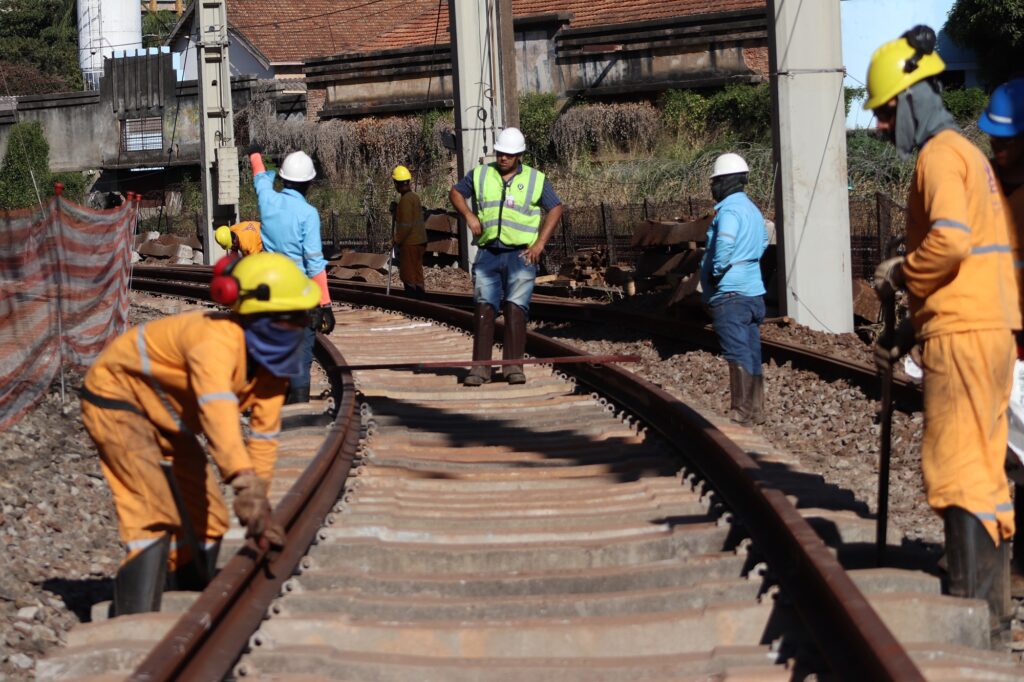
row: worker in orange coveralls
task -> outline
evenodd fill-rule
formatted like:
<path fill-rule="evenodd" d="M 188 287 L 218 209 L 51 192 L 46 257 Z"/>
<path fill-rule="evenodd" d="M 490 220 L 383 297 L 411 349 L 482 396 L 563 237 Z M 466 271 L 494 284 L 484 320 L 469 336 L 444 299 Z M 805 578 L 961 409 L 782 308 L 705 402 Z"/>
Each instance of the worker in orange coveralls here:
<path fill-rule="evenodd" d="M 218 227 L 215 233 L 215 241 L 228 252 L 234 252 L 242 257 L 262 252 L 263 248 L 259 221 L 244 221 L 228 227 L 224 226 Z"/>
<path fill-rule="evenodd" d="M 1021 320 L 1004 202 L 992 169 L 982 152 L 964 137 L 943 104 L 936 76 L 944 70 L 944 63 L 934 51 L 935 33 L 927 26 L 918 26 L 876 50 L 869 68 L 867 109 L 874 110 L 880 130 L 888 134 L 903 156 L 919 151 L 908 199 L 906 256 L 883 261 L 875 272 L 875 286 L 883 300 L 900 288 L 908 289 L 912 324 L 903 324 L 892 338 L 880 338 L 874 353 L 881 368 L 898 359 L 916 340 L 923 344 L 925 426 L 922 445 L 922 468 L 929 505 L 944 518 L 949 594 L 988 600 L 994 633 L 1002 635 L 1009 626 L 1009 540 L 1014 536 L 1014 514 L 1004 467 L 1008 429 L 1007 413 L 1016 348 L 1011 331 L 1021 328 Z"/>
<path fill-rule="evenodd" d="M 392 176 L 396 192 L 401 196 L 396 206 L 394 216 L 396 229 L 393 246 L 399 249 L 399 272 L 407 296 L 414 298 L 425 298 L 425 284 L 423 268 L 423 260 L 426 248 L 427 238 L 420 198 L 411 188 L 412 176 L 407 167 L 401 165 L 394 168 Z"/>
<path fill-rule="evenodd" d="M 302 334 L 320 300 L 320 288 L 283 254 L 258 254 L 237 260 L 227 257 L 217 265 L 211 291 L 214 300 L 231 305 L 231 311 L 198 311 L 167 317 L 135 327 L 113 341 L 86 374 L 82 395 L 82 420 L 99 451 L 102 470 L 111 488 L 119 522 L 120 537 L 129 551 L 115 578 L 114 615 L 158 610 L 166 577 L 174 589 L 203 589 L 199 576 L 213 573 L 220 541 L 230 525 L 226 505 L 197 434 L 203 433 L 222 479 L 233 488 L 235 513 L 263 550 L 283 543 L 283 530 L 271 522 L 268 495 L 288 378 L 300 372 Z M 169 462 L 191 529 L 203 556 L 192 557 L 185 528 L 163 467 Z M 248 443 L 243 438 L 240 415 L 250 409 Z"/>

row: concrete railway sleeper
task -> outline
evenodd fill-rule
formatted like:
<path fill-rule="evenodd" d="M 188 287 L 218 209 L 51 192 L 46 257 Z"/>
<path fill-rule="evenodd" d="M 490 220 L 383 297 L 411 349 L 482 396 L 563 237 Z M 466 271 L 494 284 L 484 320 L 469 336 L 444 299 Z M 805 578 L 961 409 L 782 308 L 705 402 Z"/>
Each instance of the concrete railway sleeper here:
<path fill-rule="evenodd" d="M 1011 660 L 989 650 L 985 603 L 943 597 L 931 575 L 894 569 L 846 571 L 815 529 L 822 529 L 838 552 L 874 537 L 871 520 L 824 508 L 827 496 L 808 477 L 780 471 L 780 461 L 747 453 L 742 430 L 728 436 L 693 409 L 618 367 L 528 365 L 525 386 L 496 382 L 472 389 L 458 386 L 459 370 L 341 372 L 336 386 L 313 386 L 336 397 L 288 409 L 275 479 L 276 514 L 288 527 L 289 549 L 269 565 L 233 531 L 236 554 L 226 551 L 216 583 L 199 596 L 171 593 L 164 601 L 164 612 L 86 624 L 72 631 L 67 647 L 39 664 L 39 679 L 219 679 L 226 676 L 281 680 L 613 680 L 800 679 L 819 672 L 850 680 L 1021 679 Z M 364 363 L 462 359 L 469 356 L 469 313 L 442 306 L 335 288 L 338 328 L 319 347 L 320 362 Z M 533 333 L 527 351 L 538 357 L 576 355 L 578 350 Z M 136 279 L 136 286 L 199 299 L 203 287 L 170 287 Z M 305 487 L 321 491 L 307 501 Z"/>

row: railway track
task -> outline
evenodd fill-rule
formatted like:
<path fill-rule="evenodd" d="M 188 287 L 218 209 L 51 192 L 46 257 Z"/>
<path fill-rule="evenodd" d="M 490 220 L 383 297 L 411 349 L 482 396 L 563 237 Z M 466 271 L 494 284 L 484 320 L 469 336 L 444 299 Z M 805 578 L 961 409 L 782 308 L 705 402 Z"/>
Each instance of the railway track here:
<path fill-rule="evenodd" d="M 873 537 L 872 522 L 832 508 L 826 485 L 796 471 L 742 428 L 721 427 L 653 386 L 614 366 L 527 367 L 528 383 L 517 387 L 498 382 L 473 390 L 460 388 L 455 371 L 405 372 L 382 370 L 347 372 L 343 365 L 432 359 L 463 359 L 469 355 L 469 312 L 334 286 L 339 327 L 318 345 L 318 358 L 335 380 L 319 382 L 326 399 L 287 408 L 274 487 L 275 515 L 289 531 L 286 552 L 269 562 L 232 530 L 219 576 L 204 594 L 168 594 L 164 612 L 87 623 L 72 631 L 67 648 L 39 663 L 38 679 L 165 679 L 522 680 L 792 679 L 828 671 L 848 680 L 1021 679 L 1011 660 L 988 650 L 985 604 L 942 597 L 934 576 L 892 569 L 846 571 L 837 559 Z M 139 277 L 137 289 L 202 299 L 204 287 Z M 575 355 L 576 349 L 531 333 L 527 351 L 539 357 Z"/>

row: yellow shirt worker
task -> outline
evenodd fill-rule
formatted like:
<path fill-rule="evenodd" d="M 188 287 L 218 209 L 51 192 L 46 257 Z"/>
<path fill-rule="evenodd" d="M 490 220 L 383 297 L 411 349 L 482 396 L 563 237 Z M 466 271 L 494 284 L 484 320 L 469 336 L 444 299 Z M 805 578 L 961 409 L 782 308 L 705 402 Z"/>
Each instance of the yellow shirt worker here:
<path fill-rule="evenodd" d="M 928 504 L 944 518 L 950 594 L 988 600 L 995 634 L 1009 630 L 1009 540 L 1014 534 L 1014 517 L 1004 465 L 1008 431 L 1007 411 L 1015 352 L 1012 330 L 1020 329 L 1021 321 L 1004 201 L 992 169 L 982 152 L 963 136 L 942 101 L 936 76 L 944 70 L 944 63 L 934 51 L 935 34 L 929 27 L 918 26 L 876 50 L 869 67 L 867 104 L 877 117 L 879 130 L 888 134 L 902 156 L 919 151 L 908 199 L 906 258 L 892 258 L 879 265 L 874 278 L 880 297 L 890 297 L 897 288 L 907 288 L 912 322 L 903 325 L 893 339 L 879 339 L 875 356 L 881 367 L 896 360 L 917 339 L 923 346 L 925 424 L 921 456 Z"/>
<path fill-rule="evenodd" d="M 233 251 L 238 254 L 244 256 L 255 254 L 263 251 L 260 223 L 256 221 L 244 221 L 231 226 L 220 226 L 215 232 L 215 239 L 220 246 L 229 252 Z"/>

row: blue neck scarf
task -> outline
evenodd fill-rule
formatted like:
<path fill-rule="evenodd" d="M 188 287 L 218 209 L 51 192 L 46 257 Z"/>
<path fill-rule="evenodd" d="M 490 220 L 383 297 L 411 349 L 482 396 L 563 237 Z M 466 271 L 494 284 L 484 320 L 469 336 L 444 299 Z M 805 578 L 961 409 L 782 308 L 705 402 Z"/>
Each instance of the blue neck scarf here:
<path fill-rule="evenodd" d="M 298 375 L 301 369 L 301 354 L 299 350 L 305 330 L 301 328 L 289 328 L 278 325 L 272 318 L 261 317 L 253 320 L 244 326 L 244 332 L 249 355 L 260 365 L 277 377 L 289 378 Z"/>

